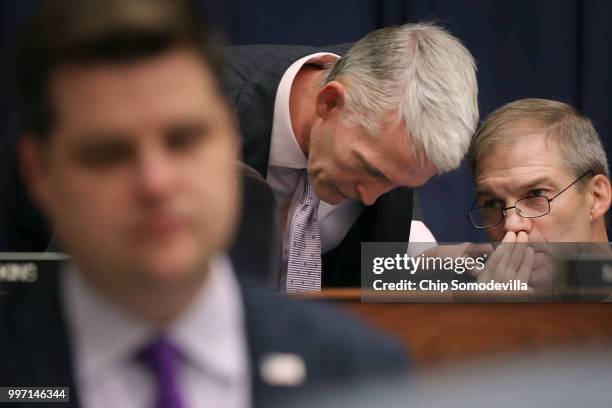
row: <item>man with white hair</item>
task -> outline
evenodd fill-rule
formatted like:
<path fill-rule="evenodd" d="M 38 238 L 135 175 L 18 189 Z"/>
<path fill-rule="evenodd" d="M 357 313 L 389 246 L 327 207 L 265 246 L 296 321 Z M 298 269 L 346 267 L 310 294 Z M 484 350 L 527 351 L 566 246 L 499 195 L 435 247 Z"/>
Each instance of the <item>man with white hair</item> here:
<path fill-rule="evenodd" d="M 237 113 L 242 133 L 244 160 L 264 176 L 276 195 L 283 235 L 283 269 L 281 286 L 288 291 L 318 290 L 323 286 L 358 286 L 360 281 L 360 242 L 409 241 L 413 209 L 413 191 L 409 188 L 424 184 L 431 177 L 457 168 L 467 150 L 478 119 L 477 86 L 474 61 L 468 50 L 455 38 L 441 28 L 431 24 L 408 24 L 373 31 L 355 43 L 319 49 L 297 46 L 234 46 L 230 51 L 231 60 L 230 79 L 226 90 Z"/>

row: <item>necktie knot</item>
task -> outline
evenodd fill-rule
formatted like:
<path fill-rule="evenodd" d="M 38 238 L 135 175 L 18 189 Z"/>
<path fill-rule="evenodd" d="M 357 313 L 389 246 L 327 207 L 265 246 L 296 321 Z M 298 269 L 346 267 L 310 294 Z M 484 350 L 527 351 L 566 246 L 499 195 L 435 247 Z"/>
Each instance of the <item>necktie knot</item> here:
<path fill-rule="evenodd" d="M 170 341 L 164 337 L 158 337 L 150 343 L 145 346 L 138 354 L 138 358 L 152 369 L 157 370 L 163 370 L 174 369 L 180 357 L 179 353 L 175 346 Z"/>
<path fill-rule="evenodd" d="M 181 355 L 177 349 L 169 340 L 164 337 L 159 337 L 144 347 L 137 355 L 138 360 L 142 362 L 151 372 L 154 376 L 156 393 L 157 395 L 154 406 L 156 408 L 179 408 L 183 407 L 181 400 L 177 382 L 177 376 L 178 366 L 181 359 Z"/>
<path fill-rule="evenodd" d="M 300 198 L 300 202 L 305 205 L 310 206 L 318 206 L 319 200 L 313 187 L 310 182 L 308 174 L 306 169 L 302 169 L 301 174 L 303 181 L 304 187 L 303 192 Z"/>

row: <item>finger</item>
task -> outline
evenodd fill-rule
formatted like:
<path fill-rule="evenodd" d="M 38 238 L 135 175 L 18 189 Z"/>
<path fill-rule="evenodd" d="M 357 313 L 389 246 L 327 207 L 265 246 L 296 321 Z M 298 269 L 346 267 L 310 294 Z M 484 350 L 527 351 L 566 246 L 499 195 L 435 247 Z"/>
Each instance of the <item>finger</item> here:
<path fill-rule="evenodd" d="M 516 242 L 528 243 L 528 234 L 524 231 L 519 231 L 519 233 L 517 235 Z"/>
<path fill-rule="evenodd" d="M 475 275 L 477 282 L 487 282 L 491 280 L 491 271 L 485 264 L 485 268 L 482 269 L 479 273 Z"/>
<path fill-rule="evenodd" d="M 497 282 L 503 282 L 505 278 L 506 271 L 508 268 L 511 261 L 511 257 L 512 253 L 508 251 L 505 251 L 504 255 L 496 267 L 492 272 L 492 279 Z"/>
<path fill-rule="evenodd" d="M 493 268 L 497 267 L 498 264 L 506 253 L 511 249 L 516 238 L 515 234 L 511 231 L 508 231 L 505 235 L 501 243 L 497 247 L 493 253 L 489 258 L 487 262 L 487 266 Z"/>
<path fill-rule="evenodd" d="M 512 231 L 508 231 L 504 236 L 503 240 L 502 238 L 502 243 L 512 243 L 516 242 L 516 238 L 517 238 L 516 234 Z"/>
<path fill-rule="evenodd" d="M 507 282 L 511 280 L 516 278 L 519 269 L 524 259 L 525 254 L 528 247 L 527 245 L 526 238 L 527 235 L 521 231 L 517 236 L 517 241 L 514 246 L 509 259 L 508 265 L 506 269 L 500 271 L 500 281 Z M 521 242 L 518 242 L 520 238 Z"/>
<path fill-rule="evenodd" d="M 506 282 L 516 278 L 518 271 L 524 260 L 527 248 L 528 242 L 528 234 L 524 231 L 520 231 L 516 236 L 517 237 L 515 245 L 513 249 L 512 259 L 510 267 L 505 271 L 507 272 L 505 276 Z"/>
<path fill-rule="evenodd" d="M 479 281 L 488 281 L 492 279 L 499 280 L 501 271 L 505 270 L 508 260 L 507 255 L 512 251 L 514 243 L 516 240 L 516 234 L 509 230 L 505 235 L 501 243 L 497 247 L 486 263 L 486 274 L 479 274 Z M 500 267 L 502 260 L 504 266 Z"/>
<path fill-rule="evenodd" d="M 532 273 L 535 259 L 535 253 L 533 249 L 529 247 L 526 251 L 524 256 L 523 261 L 517 273 L 516 278 L 521 282 L 528 284 Z"/>
<path fill-rule="evenodd" d="M 500 261 L 501 261 L 506 251 L 506 248 L 500 245 L 495 250 L 491 256 L 488 259 L 484 267 L 481 272 L 477 275 L 478 281 L 487 281 L 491 280 L 492 275 Z"/>
<path fill-rule="evenodd" d="M 501 243 L 501 247 L 505 247 L 505 261 L 503 265 L 500 264 L 496 270 L 493 275 L 495 280 L 503 282 L 506 276 L 506 271 L 508 267 L 508 263 L 511 262 L 511 258 L 506 255 L 511 255 L 514 251 L 516 243 L 517 235 L 512 231 L 508 231 L 505 235 Z"/>
<path fill-rule="evenodd" d="M 487 282 L 492 280 L 496 281 L 500 279 L 500 271 L 504 271 L 507 266 L 509 259 L 510 254 L 506 246 L 500 245 L 492 257 L 492 261 L 487 262 L 486 267 L 486 273 L 484 274 L 481 273 L 478 277 L 478 281 L 483 282 Z"/>

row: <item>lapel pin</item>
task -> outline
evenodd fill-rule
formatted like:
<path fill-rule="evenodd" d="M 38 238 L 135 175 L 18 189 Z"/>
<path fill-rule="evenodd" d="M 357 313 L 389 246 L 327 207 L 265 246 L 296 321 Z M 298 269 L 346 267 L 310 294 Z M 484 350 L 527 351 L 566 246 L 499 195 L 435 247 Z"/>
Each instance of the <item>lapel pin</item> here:
<path fill-rule="evenodd" d="M 260 362 L 260 374 L 262 378 L 268 385 L 279 386 L 293 387 L 301 385 L 306 379 L 306 367 L 304 361 L 299 355 L 290 353 L 270 353 L 263 356 Z"/>

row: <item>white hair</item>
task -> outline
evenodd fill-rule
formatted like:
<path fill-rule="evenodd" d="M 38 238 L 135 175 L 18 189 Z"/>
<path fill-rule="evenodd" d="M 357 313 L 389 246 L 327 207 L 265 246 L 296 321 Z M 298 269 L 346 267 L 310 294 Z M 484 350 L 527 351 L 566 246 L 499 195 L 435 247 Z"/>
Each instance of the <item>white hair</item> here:
<path fill-rule="evenodd" d="M 397 120 L 405 123 L 407 136 L 411 139 L 414 153 L 421 162 L 428 159 L 442 174 L 458 167 L 467 151 L 478 120 L 478 112 L 476 70 L 474 59 L 460 41 L 438 26 L 426 22 L 385 28 L 371 32 L 352 46 L 345 56 L 336 63 L 324 79 L 326 83 L 336 80 L 346 85 L 345 102 L 347 113 L 345 119 L 348 123 L 362 125 L 371 135 L 376 135 L 384 114 L 396 109 L 398 113 Z"/>

